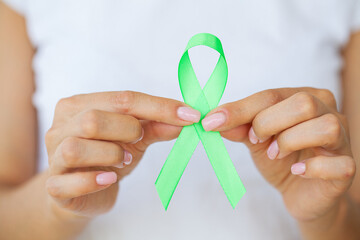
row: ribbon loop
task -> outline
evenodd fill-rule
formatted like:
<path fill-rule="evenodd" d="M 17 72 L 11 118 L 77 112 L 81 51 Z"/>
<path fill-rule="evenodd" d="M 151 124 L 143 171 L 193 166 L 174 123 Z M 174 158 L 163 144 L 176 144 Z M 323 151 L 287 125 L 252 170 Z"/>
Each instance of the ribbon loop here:
<path fill-rule="evenodd" d="M 166 210 L 179 181 L 199 141 L 201 140 L 216 175 L 233 209 L 246 191 L 228 154 L 219 132 L 206 132 L 200 122 L 183 128 L 175 144 L 163 166 L 155 183 L 160 198 L 165 209 Z M 227 82 L 228 70 L 226 61 L 221 42 L 216 36 L 206 33 L 202 33 L 194 36 L 190 39 L 183 55 L 180 60 L 178 70 L 179 85 L 185 102 L 201 112 L 201 118 L 205 117 L 208 112 L 217 106 L 223 94 Z M 219 59 L 209 79 L 205 85 L 204 89 L 202 89 L 197 79 L 189 57 L 188 50 L 199 45 L 210 47 L 219 53 Z"/>

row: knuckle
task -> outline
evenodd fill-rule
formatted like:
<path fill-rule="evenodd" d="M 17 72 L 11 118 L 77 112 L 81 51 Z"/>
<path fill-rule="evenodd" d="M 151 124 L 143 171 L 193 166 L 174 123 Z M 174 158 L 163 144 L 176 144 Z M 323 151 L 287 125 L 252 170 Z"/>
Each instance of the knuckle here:
<path fill-rule="evenodd" d="M 56 130 L 52 127 L 46 132 L 45 137 L 45 144 L 46 146 L 50 146 L 52 142 L 53 142 L 57 135 Z"/>
<path fill-rule="evenodd" d="M 326 89 L 318 89 L 318 91 L 317 96 L 325 103 L 330 106 L 335 107 L 336 107 L 336 100 L 334 95 L 330 90 Z"/>
<path fill-rule="evenodd" d="M 356 166 L 355 162 L 353 158 L 349 156 L 345 156 L 343 162 L 344 160 L 344 167 L 343 174 L 342 178 L 345 180 L 350 179 L 354 177 L 356 173 Z"/>
<path fill-rule="evenodd" d="M 57 103 L 55 108 L 57 113 L 58 112 L 61 111 L 61 112 L 69 109 L 73 107 L 76 103 L 76 96 L 70 96 L 72 97 L 61 98 Z"/>
<path fill-rule="evenodd" d="M 68 106 L 68 104 L 69 98 L 61 98 L 57 103 L 55 109 L 62 109 L 66 106 Z"/>
<path fill-rule="evenodd" d="M 69 137 L 64 140 L 61 146 L 61 153 L 64 163 L 66 167 L 70 167 L 74 166 L 74 164 L 79 157 L 80 151 L 80 145 L 78 141 L 75 137 Z"/>
<path fill-rule="evenodd" d="M 325 114 L 322 118 L 322 125 L 326 134 L 328 143 L 332 143 L 337 142 L 341 136 L 342 128 L 340 123 L 337 117 L 333 114 Z"/>
<path fill-rule="evenodd" d="M 135 97 L 135 92 L 129 91 L 122 91 L 118 93 L 111 97 L 111 101 L 114 105 L 117 110 L 124 113 L 128 113 L 131 109 L 133 105 Z"/>
<path fill-rule="evenodd" d="M 97 136 L 98 133 L 101 126 L 101 119 L 100 114 L 98 110 L 90 110 L 86 112 L 85 112 L 81 120 L 81 127 L 82 135 L 86 138 L 91 138 Z"/>
<path fill-rule="evenodd" d="M 295 103 L 295 108 L 299 113 L 303 115 L 307 118 L 311 118 L 317 115 L 317 110 L 318 112 L 316 101 L 314 97 L 310 94 L 306 92 L 299 92 L 294 95 Z"/>

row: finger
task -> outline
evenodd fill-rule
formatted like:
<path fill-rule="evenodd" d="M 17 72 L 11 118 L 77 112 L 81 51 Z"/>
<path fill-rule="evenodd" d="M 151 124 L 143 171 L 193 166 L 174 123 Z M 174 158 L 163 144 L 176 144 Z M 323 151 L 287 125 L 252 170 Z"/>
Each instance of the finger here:
<path fill-rule="evenodd" d="M 65 118 L 86 110 L 95 109 L 129 115 L 139 119 L 157 121 L 167 123 L 172 125 L 185 126 L 199 121 L 201 116 L 200 112 L 191 108 L 184 103 L 176 100 L 153 96 L 139 92 L 125 91 L 118 92 L 106 92 L 78 95 L 60 100 L 56 108 L 56 115 L 62 116 L 66 111 Z"/>
<path fill-rule="evenodd" d="M 91 167 L 102 166 L 113 166 L 118 168 L 122 168 L 126 165 L 130 164 L 132 160 L 132 154 L 125 150 L 123 150 L 121 146 L 112 142 L 99 141 L 95 140 L 90 140 L 73 137 L 69 137 L 64 140 L 59 146 L 56 151 L 51 161 L 50 168 L 52 174 L 59 174 L 68 171 L 68 169 L 75 168 Z"/>
<path fill-rule="evenodd" d="M 145 152 L 148 146 L 154 143 L 162 141 L 167 141 L 177 138 L 183 128 L 181 127 L 170 125 L 163 123 L 151 121 L 141 121 L 144 129 L 144 135 L 143 139 L 135 144 L 128 144 L 126 147 L 129 151 L 139 153 L 140 155 Z M 121 170 L 118 174 L 120 179 L 125 176 L 129 174 L 137 165 L 142 157 L 135 157 L 132 164 Z"/>
<path fill-rule="evenodd" d="M 207 131 L 225 131 L 247 123 L 252 122 L 256 115 L 261 111 L 284 100 L 285 99 L 299 92 L 307 92 L 315 96 L 327 105 L 332 107 L 336 107 L 336 103 L 334 97 L 330 91 L 325 89 L 303 88 L 282 88 L 280 89 L 272 89 L 263 91 L 252 95 L 244 99 L 234 102 L 225 104 L 211 111 L 202 121 L 203 128 Z"/>
<path fill-rule="evenodd" d="M 315 118 L 331 111 L 327 106 L 314 96 L 306 92 L 299 92 L 284 100 L 258 113 L 254 119 L 252 123 L 253 130 L 254 135 L 261 141 L 266 140 L 272 136 L 286 129 L 310 119 Z"/>
<path fill-rule="evenodd" d="M 69 122 L 67 130 L 69 130 L 68 136 L 77 136 L 89 139 L 105 140 L 112 141 L 119 141 L 124 143 L 137 141 L 142 137 L 143 131 L 140 121 L 132 116 L 98 110 L 88 110 L 77 115 L 73 122 Z"/>
<path fill-rule="evenodd" d="M 274 105 L 269 107 L 258 113 L 252 122 L 252 127 L 253 135 L 252 142 L 255 143 L 257 138 L 260 141 L 264 141 L 272 136 L 281 132 L 291 127 L 308 120 L 318 117 L 332 111 L 316 97 L 306 92 L 299 92 L 284 100 Z"/>
<path fill-rule="evenodd" d="M 330 151 L 336 151 L 337 154 L 342 154 L 347 155 L 351 154 L 350 150 L 348 147 L 347 139 L 345 131 L 337 117 L 332 114 L 326 114 L 302 123 L 288 129 L 280 133 L 277 137 L 270 145 L 267 152 L 269 159 L 281 159 L 296 151 L 309 148 L 321 147 Z"/>
<path fill-rule="evenodd" d="M 143 130 L 140 121 L 133 117 L 128 115 L 124 115 L 116 113 L 97 110 L 90 110 L 88 111 L 82 112 L 75 116 L 75 118 L 66 123 L 67 125 L 61 128 L 53 128 L 48 131 L 46 135 L 46 142 L 48 147 L 57 146 L 65 139 L 72 136 L 82 138 L 98 140 L 115 141 L 123 142 L 125 143 L 138 141 L 143 136 Z"/>
<path fill-rule="evenodd" d="M 355 163 L 353 158 L 349 156 L 335 156 L 331 157 L 327 156 L 319 156 L 312 158 L 308 159 L 302 162 L 296 163 L 292 165 L 291 170 L 292 174 L 301 176 L 307 178 L 316 178 L 326 180 L 330 180 L 351 181 L 355 174 Z"/>
<path fill-rule="evenodd" d="M 116 173 L 112 172 L 107 172 L 95 171 L 93 172 L 82 172 L 70 173 L 62 175 L 51 176 L 46 183 L 46 188 L 49 194 L 53 197 L 57 199 L 62 200 L 74 198 L 82 196 L 88 194 L 100 191 L 108 187 L 117 181 L 117 177 Z"/>

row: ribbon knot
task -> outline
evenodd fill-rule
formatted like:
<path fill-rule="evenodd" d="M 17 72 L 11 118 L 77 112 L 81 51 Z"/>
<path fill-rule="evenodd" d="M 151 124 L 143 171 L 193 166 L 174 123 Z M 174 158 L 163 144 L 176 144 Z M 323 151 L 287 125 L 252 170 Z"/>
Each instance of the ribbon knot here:
<path fill-rule="evenodd" d="M 206 132 L 203 128 L 200 122 L 183 127 L 183 128 L 160 172 L 155 184 L 158 193 L 165 210 L 167 210 L 169 203 L 181 177 L 189 161 L 199 142 L 201 141 L 211 164 L 220 183 L 233 209 L 246 191 L 228 154 L 219 132 Z M 201 33 L 192 37 L 189 41 L 179 63 L 178 72 L 179 83 L 183 98 L 186 104 L 201 112 L 201 119 L 205 117 L 208 112 L 217 107 L 225 89 L 228 75 L 228 69 L 221 42 L 216 36 L 206 33 Z M 203 89 L 202 89 L 196 76 L 189 57 L 188 50 L 192 48 L 201 45 L 212 48 L 220 54 L 218 61 L 211 75 Z"/>

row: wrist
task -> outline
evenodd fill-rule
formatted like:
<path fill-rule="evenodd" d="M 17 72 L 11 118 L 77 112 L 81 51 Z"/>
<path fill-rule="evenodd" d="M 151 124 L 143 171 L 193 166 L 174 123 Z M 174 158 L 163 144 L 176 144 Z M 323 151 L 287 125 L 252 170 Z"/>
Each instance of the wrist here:
<path fill-rule="evenodd" d="M 344 228 L 344 224 L 346 224 L 346 218 L 348 217 L 351 206 L 350 201 L 347 195 L 344 195 L 335 203 L 333 207 L 324 214 L 314 219 L 308 221 L 304 220 L 305 221 L 297 220 L 298 224 L 305 239 L 338 239 L 339 235 L 343 234 L 341 232 Z"/>

